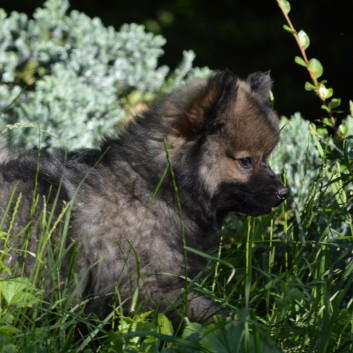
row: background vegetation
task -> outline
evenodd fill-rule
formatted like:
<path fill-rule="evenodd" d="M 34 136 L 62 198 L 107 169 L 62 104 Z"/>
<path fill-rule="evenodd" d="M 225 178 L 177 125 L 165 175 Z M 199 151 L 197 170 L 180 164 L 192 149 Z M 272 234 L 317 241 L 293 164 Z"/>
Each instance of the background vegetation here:
<path fill-rule="evenodd" d="M 161 35 L 166 39 L 164 54 L 160 57 L 159 63 L 174 68 L 179 64 L 183 50 L 192 50 L 196 53 L 195 65 L 201 67 L 207 66 L 213 69 L 222 69 L 227 67 L 242 77 L 253 71 L 271 69 L 275 83 L 274 92 L 276 99 L 276 108 L 281 115 L 290 116 L 299 110 L 306 119 L 314 120 L 323 117 L 313 95 L 309 95 L 302 89 L 306 76 L 305 72 L 294 65 L 292 59 L 299 52 L 285 32 L 278 30 L 284 22 L 275 1 L 249 0 L 221 0 L 216 3 L 199 0 L 152 0 L 148 1 L 134 0 L 127 1 L 105 0 L 72 0 L 70 8 L 79 10 L 92 17 L 98 16 L 106 26 L 111 25 L 117 30 L 125 23 L 136 23 L 146 25 L 148 30 Z M 325 69 L 325 77 L 335 89 L 338 97 L 343 99 L 344 109 L 348 111 L 348 102 L 353 92 L 350 80 L 353 76 L 352 64 L 353 58 L 353 51 L 350 44 L 353 37 L 353 28 L 351 24 L 351 14 L 343 3 L 340 7 L 332 0 L 321 0 L 319 4 L 314 0 L 296 1 L 292 11 L 292 16 L 298 26 L 310 34 L 312 41 L 310 52 L 321 60 Z M 15 10 L 32 15 L 35 9 L 43 5 L 44 0 L 1 0 L 1 7 L 8 12 Z"/>
<path fill-rule="evenodd" d="M 256 218 L 230 218 L 224 226 L 218 252 L 214 255 L 210 270 L 198 278 L 198 290 L 226 307 L 239 324 L 216 319 L 212 324 L 202 325 L 188 322 L 183 330 L 174 333 L 168 320 L 162 313 L 136 313 L 130 317 L 123 316 L 118 306 L 104 321 L 84 315 L 82 309 L 85 303 L 74 304 L 66 291 L 54 291 L 49 303 L 45 302 L 41 272 L 46 265 L 53 282 L 58 281 L 57 272 L 65 252 L 61 247 L 59 253 L 33 254 L 38 260 L 30 278 L 13 276 L 14 269 L 6 265 L 6 260 L 15 249 L 11 249 L 12 224 L 7 228 L 0 222 L 0 352 L 283 352 L 351 352 L 353 348 L 353 261 L 353 226 L 352 222 L 353 194 L 353 130 L 352 105 L 348 99 L 350 91 L 338 96 L 330 80 L 326 81 L 322 62 L 312 56 L 312 35 L 291 24 L 297 21 L 286 0 L 272 3 L 281 19 L 272 33 L 285 38 L 295 49 L 291 58 L 282 46 L 270 54 L 274 58 L 279 53 L 287 56 L 286 66 L 294 65 L 294 57 L 303 78 L 303 94 L 314 97 L 315 110 L 321 113 L 303 119 L 300 113 L 281 118 L 282 130 L 281 141 L 272 158 L 272 164 L 291 188 L 291 199 L 269 216 Z M 97 135 L 111 130 L 132 112 L 141 109 L 160 95 L 192 77 L 206 75 L 213 63 L 198 65 L 193 51 L 178 52 L 178 67 L 162 63 L 163 45 L 168 49 L 164 36 L 152 34 L 139 25 L 124 25 L 118 30 L 106 27 L 98 18 L 93 19 L 78 11 L 70 11 L 66 0 L 49 0 L 30 17 L 20 13 L 9 14 L 0 10 L 0 81 L 1 130 L 5 143 L 26 148 L 39 143 L 45 148 L 62 145 L 72 148 L 97 144 Z M 43 214 L 42 230 L 44 246 L 58 225 L 50 215 Z M 266 69 L 273 66 L 262 58 L 262 52 L 258 46 L 250 62 L 254 64 L 244 75 L 257 69 Z M 231 11 L 224 19 L 216 9 L 214 17 L 226 26 L 219 39 L 232 31 Z M 297 108 L 302 101 L 286 87 L 292 87 L 289 81 L 281 85 L 274 77 L 280 91 L 290 91 L 290 98 Z M 177 6 L 194 20 L 191 2 L 172 2 L 167 6 Z M 70 207 L 62 216 L 62 235 L 65 240 L 70 214 Z M 162 32 L 168 28 L 161 11 L 159 22 L 148 26 Z M 228 39 L 222 52 L 216 47 L 213 55 L 223 56 L 228 53 Z M 86 326 L 86 333 L 77 334 L 77 324 Z M 266 48 L 275 48 L 279 42 L 266 42 Z M 233 39 L 237 50 L 243 39 Z M 19 200 L 13 200 L 14 218 Z M 261 37 L 262 30 L 255 26 L 253 30 Z M 248 43 L 234 57 L 252 45 Z M 274 90 L 275 107 L 279 98 Z M 319 117 L 319 124 L 310 123 Z"/>

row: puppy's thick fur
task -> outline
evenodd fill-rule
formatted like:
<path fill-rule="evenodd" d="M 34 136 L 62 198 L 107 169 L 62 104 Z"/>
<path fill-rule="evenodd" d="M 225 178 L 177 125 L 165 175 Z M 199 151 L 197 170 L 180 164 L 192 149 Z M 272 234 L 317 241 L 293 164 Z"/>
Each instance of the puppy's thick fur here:
<path fill-rule="evenodd" d="M 76 151 L 65 154 L 62 150 L 52 155 L 38 150 L 0 165 L 0 219 L 4 219 L 4 231 L 11 225 L 11 234 L 16 235 L 25 227 L 27 236 L 15 236 L 10 246 L 20 250 L 26 237 L 26 250 L 37 253 L 43 206 L 49 213 L 55 202 L 56 217 L 66 202 L 73 201 L 71 224 L 67 245 L 75 255 L 75 270 L 78 279 L 82 279 L 78 299 L 91 295 L 95 296 L 88 309 L 104 316 L 114 298 L 113 293 L 117 284 L 121 298 L 129 304 L 137 288 L 145 307 L 166 307 L 171 304 L 177 305 L 185 286 L 185 261 L 182 234 L 182 224 L 187 246 L 206 252 L 212 251 L 223 219 L 230 211 L 250 215 L 258 215 L 268 213 L 285 199 L 287 190 L 267 164 L 268 157 L 278 141 L 280 132 L 277 117 L 268 100 L 272 82 L 268 73 L 253 73 L 245 80 L 238 79 L 229 71 L 215 73 L 207 80 L 196 80 L 168 95 L 155 104 L 147 111 L 133 120 L 119 138 L 107 140 L 100 148 Z M 187 315 L 193 320 L 204 321 L 223 310 L 204 297 L 189 290 Z M 191 278 L 205 268 L 205 259 L 191 252 L 187 256 L 187 274 Z M 28 274 L 33 266 L 34 256 L 23 256 L 27 252 L 16 251 L 7 263 L 21 263 Z M 183 222 L 180 221 L 176 193 L 167 160 L 165 145 L 168 151 L 182 210 Z M 63 281 L 67 280 L 69 261 L 63 263 L 61 277 Z M 12 211 L 20 194 L 21 202 L 12 221 Z M 35 209 L 33 208 L 34 188 L 40 197 Z M 166 175 L 155 196 L 154 193 L 166 170 Z M 58 234 L 53 234 L 53 245 L 57 243 Z M 13 203 L 8 206 L 12 194 Z"/>

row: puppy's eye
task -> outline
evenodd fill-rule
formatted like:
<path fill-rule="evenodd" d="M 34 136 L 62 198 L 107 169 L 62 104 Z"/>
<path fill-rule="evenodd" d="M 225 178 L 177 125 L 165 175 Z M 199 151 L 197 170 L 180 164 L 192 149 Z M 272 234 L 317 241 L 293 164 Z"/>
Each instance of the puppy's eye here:
<path fill-rule="evenodd" d="M 240 164 L 243 168 L 251 168 L 253 164 L 252 158 L 250 157 L 245 157 L 243 158 L 239 158 L 238 160 Z"/>

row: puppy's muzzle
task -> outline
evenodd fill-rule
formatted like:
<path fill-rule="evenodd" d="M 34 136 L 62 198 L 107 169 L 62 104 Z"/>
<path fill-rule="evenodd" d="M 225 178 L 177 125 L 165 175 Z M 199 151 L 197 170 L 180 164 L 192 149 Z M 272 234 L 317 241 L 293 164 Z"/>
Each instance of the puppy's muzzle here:
<path fill-rule="evenodd" d="M 283 187 L 279 188 L 276 192 L 276 194 L 277 198 L 281 201 L 284 201 L 287 197 L 289 193 L 289 190 L 287 188 Z"/>

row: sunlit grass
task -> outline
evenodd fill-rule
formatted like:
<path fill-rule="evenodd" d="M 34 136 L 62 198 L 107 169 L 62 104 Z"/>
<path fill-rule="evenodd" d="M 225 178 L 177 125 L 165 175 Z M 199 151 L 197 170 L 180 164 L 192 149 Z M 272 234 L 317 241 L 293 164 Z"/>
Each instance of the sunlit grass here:
<path fill-rule="evenodd" d="M 13 196 L 5 213 L 10 222 L 0 222 L 1 251 L 0 314 L 0 343 L 3 352 L 97 352 L 247 352 L 351 352 L 353 348 L 353 273 L 352 173 L 347 167 L 349 149 L 342 149 L 341 159 L 330 162 L 330 155 L 323 155 L 323 165 L 302 209 L 292 209 L 290 200 L 270 215 L 258 218 L 229 218 L 223 228 L 221 242 L 214 254 L 199 254 L 210 259 L 210 270 L 200 275 L 195 282 L 196 290 L 218 302 L 228 310 L 234 321 L 226 322 L 218 318 L 213 324 L 186 323 L 184 330 L 176 334 L 173 330 L 167 317 L 157 312 L 144 313 L 137 311 L 130 317 L 123 314 L 122 307 L 118 304 L 104 320 L 84 313 L 85 302 L 77 302 L 75 293 L 83 279 L 78 279 L 73 271 L 75 251 L 65 245 L 68 234 L 71 209 L 69 202 L 54 218 L 53 209 L 45 209 L 37 222 L 42 232 L 36 253 L 27 252 L 35 259 L 31 274 L 27 277 L 19 264 L 6 264 L 13 251 L 26 252 L 31 226 L 18 231 L 15 226 L 16 213 L 22 202 L 21 198 Z M 60 268 L 66 256 L 72 256 L 70 280 L 60 278 Z M 11 239 L 25 235 L 21 248 L 13 249 Z M 60 232 L 60 244 L 50 244 L 53 232 Z M 50 297 L 44 295 L 48 279 L 51 286 Z M 197 252 L 186 245 L 186 251 Z M 77 285 L 73 291 L 71 279 Z M 34 208 L 38 201 L 34 197 Z"/>

